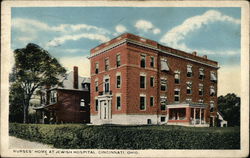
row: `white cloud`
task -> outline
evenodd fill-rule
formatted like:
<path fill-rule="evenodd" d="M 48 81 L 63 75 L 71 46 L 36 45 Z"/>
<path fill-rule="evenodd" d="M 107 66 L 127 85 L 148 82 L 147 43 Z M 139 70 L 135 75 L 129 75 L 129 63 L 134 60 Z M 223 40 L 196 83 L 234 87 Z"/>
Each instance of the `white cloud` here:
<path fill-rule="evenodd" d="M 12 21 L 12 27 L 18 29 L 23 32 L 36 32 L 37 30 L 50 31 L 60 32 L 65 33 L 70 32 L 74 32 L 82 30 L 90 31 L 90 30 L 104 34 L 106 34 L 110 33 L 108 30 L 91 25 L 83 24 L 62 24 L 55 26 L 49 26 L 48 24 L 41 22 L 37 20 L 22 18 L 13 18 Z"/>
<path fill-rule="evenodd" d="M 135 26 L 136 28 L 145 32 L 149 32 L 151 31 L 155 34 L 157 34 L 161 32 L 161 30 L 153 25 L 150 21 L 142 20 L 138 20 L 135 24 Z"/>
<path fill-rule="evenodd" d="M 228 93 L 234 93 L 240 96 L 241 86 L 241 72 L 240 65 L 236 66 L 229 66 L 221 67 L 218 71 L 218 96 L 222 95 L 226 95 Z"/>
<path fill-rule="evenodd" d="M 127 31 L 127 28 L 125 26 L 121 25 L 117 25 L 115 28 L 116 32 L 118 33 L 122 33 Z"/>
<path fill-rule="evenodd" d="M 74 53 L 86 51 L 83 49 L 65 49 L 62 51 L 69 53 Z"/>
<path fill-rule="evenodd" d="M 70 35 L 66 35 L 59 37 L 54 38 L 54 39 L 47 43 L 47 47 L 53 46 L 57 46 L 62 44 L 66 42 L 67 41 L 74 40 L 74 41 L 84 38 L 92 40 L 96 40 L 102 42 L 106 42 L 111 39 L 109 39 L 109 38 L 103 35 L 99 34 L 83 33 L 84 34 Z"/>
<path fill-rule="evenodd" d="M 195 30 L 200 29 L 203 25 L 207 25 L 211 23 L 219 21 L 224 22 L 228 22 L 236 24 L 240 24 L 240 19 L 236 19 L 226 15 L 224 15 L 218 11 L 214 10 L 210 10 L 204 13 L 204 14 L 192 17 L 185 20 L 182 24 L 175 27 L 170 30 L 161 38 L 160 42 L 164 43 L 170 46 L 183 49 L 187 51 L 190 49 L 185 45 L 184 40 L 188 34 Z"/>
<path fill-rule="evenodd" d="M 83 77 L 90 77 L 90 60 L 88 58 L 81 56 L 77 56 L 79 57 L 63 57 L 59 59 L 60 63 L 66 68 L 68 72 L 73 71 L 73 67 L 76 66 L 78 66 L 79 75 Z"/>

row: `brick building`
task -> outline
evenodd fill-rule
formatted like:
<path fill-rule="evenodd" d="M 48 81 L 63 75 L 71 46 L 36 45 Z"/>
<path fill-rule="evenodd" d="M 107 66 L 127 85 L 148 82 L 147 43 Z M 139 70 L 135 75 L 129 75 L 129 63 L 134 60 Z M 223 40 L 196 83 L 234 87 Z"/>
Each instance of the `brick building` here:
<path fill-rule="evenodd" d="M 37 119 L 37 123 L 90 123 L 90 109 L 89 105 L 90 101 L 90 79 L 88 78 L 82 77 L 78 75 L 78 67 L 74 66 L 74 71 L 69 72 L 65 77 L 61 77 L 60 82 L 62 82 L 62 87 L 56 86 L 58 87 L 50 87 L 52 88 L 44 87 L 41 91 L 41 107 L 35 107 Z"/>
<path fill-rule="evenodd" d="M 192 126 L 205 126 L 214 125 L 217 109 L 217 77 L 218 63 L 209 59 L 205 56 L 200 57 L 194 51 L 192 54 L 188 53 L 162 45 L 154 41 L 128 33 L 125 33 L 120 36 L 98 46 L 92 49 L 90 58 L 91 64 L 91 123 L 96 124 L 165 124 L 172 124 Z"/>

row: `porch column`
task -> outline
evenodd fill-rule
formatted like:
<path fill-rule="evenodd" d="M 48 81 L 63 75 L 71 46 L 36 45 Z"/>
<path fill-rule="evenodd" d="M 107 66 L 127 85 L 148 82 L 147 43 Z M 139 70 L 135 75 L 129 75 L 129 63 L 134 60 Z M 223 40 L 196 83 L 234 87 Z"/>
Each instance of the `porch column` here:
<path fill-rule="evenodd" d="M 109 119 L 113 118 L 112 117 L 112 100 L 110 98 L 108 101 L 109 115 Z"/>
<path fill-rule="evenodd" d="M 200 107 L 200 125 L 201 123 L 201 111 L 202 109 Z"/>
<path fill-rule="evenodd" d="M 42 124 L 44 124 L 44 111 L 42 109 Z"/>
<path fill-rule="evenodd" d="M 186 110 L 186 121 L 187 119 L 190 123 L 190 117 L 191 113 L 190 115 L 191 110 L 190 112 L 191 109 L 187 107 Z"/>
<path fill-rule="evenodd" d="M 98 115 L 101 120 L 101 102 L 99 98 L 98 100 Z"/>
<path fill-rule="evenodd" d="M 206 119 L 205 121 L 206 117 L 206 111 L 207 110 L 203 109 L 204 113 L 203 111 L 204 117 L 204 124 L 206 124 Z"/>
<path fill-rule="evenodd" d="M 194 126 L 196 123 L 196 108 L 194 108 Z"/>

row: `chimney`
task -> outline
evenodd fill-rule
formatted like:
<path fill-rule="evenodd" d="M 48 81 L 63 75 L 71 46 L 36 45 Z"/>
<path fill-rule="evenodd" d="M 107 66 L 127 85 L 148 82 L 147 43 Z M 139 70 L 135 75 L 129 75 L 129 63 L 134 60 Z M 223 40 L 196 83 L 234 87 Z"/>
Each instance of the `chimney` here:
<path fill-rule="evenodd" d="M 74 89 L 78 89 L 78 67 L 76 66 L 74 66 L 73 71 L 73 87 Z"/>
<path fill-rule="evenodd" d="M 207 59 L 207 55 L 203 55 L 203 58 Z"/>
<path fill-rule="evenodd" d="M 196 53 L 198 52 L 194 51 L 193 50 L 192 55 L 196 56 L 198 54 Z"/>

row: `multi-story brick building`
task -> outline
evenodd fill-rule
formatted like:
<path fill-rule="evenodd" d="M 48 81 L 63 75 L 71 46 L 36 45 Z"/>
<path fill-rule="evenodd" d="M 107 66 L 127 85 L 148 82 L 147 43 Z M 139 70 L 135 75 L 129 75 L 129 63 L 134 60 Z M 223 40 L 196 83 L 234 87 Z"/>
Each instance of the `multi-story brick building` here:
<path fill-rule="evenodd" d="M 217 77 L 218 63 L 209 59 L 205 56 L 200 57 L 194 51 L 192 54 L 188 53 L 162 45 L 154 41 L 137 36 L 129 33 L 125 33 L 120 36 L 98 46 L 92 49 L 90 58 L 91 64 L 91 123 L 96 124 L 114 123 L 115 124 L 170 124 L 203 126 L 214 125 L 217 109 Z"/>

